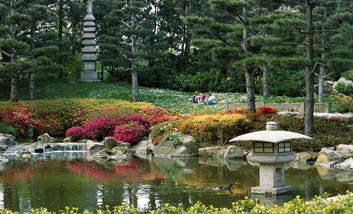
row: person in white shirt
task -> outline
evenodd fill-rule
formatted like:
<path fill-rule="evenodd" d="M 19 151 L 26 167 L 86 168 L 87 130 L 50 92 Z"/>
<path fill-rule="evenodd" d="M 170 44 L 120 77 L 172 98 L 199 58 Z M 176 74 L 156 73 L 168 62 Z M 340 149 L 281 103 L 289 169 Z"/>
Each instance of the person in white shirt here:
<path fill-rule="evenodd" d="M 210 92 L 208 93 L 209 97 L 206 101 L 205 104 L 206 105 L 212 105 L 217 104 L 217 100 L 215 96 L 214 96 L 212 92 Z"/>

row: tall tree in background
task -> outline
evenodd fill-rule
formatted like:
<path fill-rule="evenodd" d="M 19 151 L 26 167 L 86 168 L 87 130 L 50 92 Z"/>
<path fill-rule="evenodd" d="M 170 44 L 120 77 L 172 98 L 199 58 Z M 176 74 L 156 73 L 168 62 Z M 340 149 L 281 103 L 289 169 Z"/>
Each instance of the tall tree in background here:
<path fill-rule="evenodd" d="M 146 42 L 151 41 L 158 42 L 161 37 L 157 36 L 153 29 L 155 29 L 155 23 L 158 18 L 151 5 L 151 1 L 133 0 L 128 0 L 124 1 L 110 1 L 111 12 L 102 18 L 109 23 L 111 31 L 108 32 L 104 35 L 100 35 L 100 47 L 104 49 L 106 55 L 110 52 L 118 53 L 118 56 L 123 57 L 130 62 L 130 68 L 128 68 L 132 75 L 132 96 L 134 101 L 140 100 L 138 86 L 138 74 L 137 65 L 146 62 L 143 60 L 147 57 L 147 53 L 145 50 Z"/>
<path fill-rule="evenodd" d="M 50 46 L 46 46 L 39 48 L 32 49 L 28 42 L 31 29 L 36 26 L 37 23 L 42 22 L 44 23 L 50 12 L 46 5 L 42 5 L 35 1 L 1 0 L 0 3 L 0 14 L 4 17 L 6 21 L 0 23 L 0 34 L 2 37 L 0 40 L 0 51 L 2 55 L 10 58 L 9 62 L 2 62 L 0 68 L 0 75 L 11 77 L 11 89 L 10 100 L 14 102 L 18 102 L 18 81 L 21 75 L 30 72 L 37 71 L 41 65 L 51 63 L 49 58 L 44 55 L 51 52 L 55 52 L 56 47 Z M 36 60 L 27 60 L 32 58 Z"/>
<path fill-rule="evenodd" d="M 319 103 L 324 103 L 324 82 L 326 78 L 336 73 L 352 68 L 352 49 L 347 47 L 348 44 L 346 39 L 337 39 L 338 34 L 343 31 L 350 28 L 348 25 L 353 25 L 353 16 L 352 12 L 353 6 L 353 2 L 347 1 L 323 1 L 315 8 L 314 13 L 316 19 L 315 21 L 316 29 L 320 30 L 315 36 L 316 40 L 318 57 L 322 57 L 316 61 L 320 66 L 320 71 L 314 73 L 318 77 L 319 83 L 318 91 Z"/>
<path fill-rule="evenodd" d="M 312 136 L 314 132 L 314 102 L 315 104 L 314 95 L 315 71 L 318 65 L 322 63 L 322 59 L 315 58 L 315 54 L 314 43 L 314 37 L 315 33 L 327 33 L 328 31 L 318 27 L 317 25 L 314 25 L 316 16 L 313 12 L 319 7 L 323 6 L 329 2 L 328 0 L 293 0 L 289 1 L 283 0 L 273 0 L 273 2 L 282 3 L 289 7 L 294 8 L 298 11 L 298 15 L 296 18 L 288 19 L 283 19 L 279 22 L 279 26 L 285 29 L 291 27 L 290 32 L 297 32 L 305 35 L 305 37 L 300 45 L 305 45 L 305 50 L 306 62 L 304 63 L 306 76 L 306 90 L 305 113 L 305 135 Z"/>
<path fill-rule="evenodd" d="M 255 62 L 252 57 L 255 51 L 251 49 L 251 34 L 256 34 L 256 32 L 251 32 L 252 29 L 250 25 L 251 19 L 260 15 L 263 9 L 259 2 L 249 0 L 245 1 L 241 0 L 226 1 L 220 0 L 210 0 L 211 8 L 218 14 L 212 17 L 190 16 L 186 18 L 186 22 L 196 24 L 200 27 L 194 30 L 199 36 L 208 36 L 202 41 L 196 41 L 199 42 L 209 44 L 212 48 L 215 58 L 219 59 L 223 58 L 227 61 L 233 62 L 233 66 L 244 72 L 246 76 L 247 106 L 248 110 L 255 110 L 255 92 L 253 72 L 256 66 Z"/>

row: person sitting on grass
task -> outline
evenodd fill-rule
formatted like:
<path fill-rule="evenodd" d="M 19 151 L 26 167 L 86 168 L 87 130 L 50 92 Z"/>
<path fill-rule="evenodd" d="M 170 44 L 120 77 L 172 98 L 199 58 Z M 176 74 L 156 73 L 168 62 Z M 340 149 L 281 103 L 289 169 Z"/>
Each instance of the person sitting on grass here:
<path fill-rule="evenodd" d="M 208 98 L 206 95 L 205 91 L 203 94 L 202 92 L 202 95 L 200 99 L 201 102 L 205 103 Z"/>
<path fill-rule="evenodd" d="M 200 99 L 199 93 L 200 92 L 196 91 L 195 94 L 192 99 L 193 103 L 199 103 Z"/>
<path fill-rule="evenodd" d="M 217 100 L 216 97 L 211 93 L 213 92 L 209 92 L 209 94 L 208 92 L 209 98 L 206 100 L 205 105 L 212 105 L 217 104 Z"/>

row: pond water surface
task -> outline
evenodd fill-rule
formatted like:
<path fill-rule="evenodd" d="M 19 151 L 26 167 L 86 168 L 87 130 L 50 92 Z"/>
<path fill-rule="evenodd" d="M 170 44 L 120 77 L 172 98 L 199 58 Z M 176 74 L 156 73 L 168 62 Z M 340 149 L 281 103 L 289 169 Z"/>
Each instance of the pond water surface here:
<path fill-rule="evenodd" d="M 137 207 L 139 211 L 147 212 L 156 209 L 166 203 L 176 206 L 180 204 L 186 209 L 199 201 L 204 204 L 230 208 L 233 202 L 243 199 L 247 196 L 260 199 L 260 203 L 265 202 L 270 205 L 275 203 L 280 205 L 294 198 L 299 195 L 306 200 L 310 199 L 325 192 L 331 193 L 332 195 L 343 194 L 348 190 L 353 191 L 353 173 L 345 171 L 336 171 L 303 164 L 290 164 L 285 171 L 285 183 L 293 187 L 293 193 L 277 197 L 262 197 L 249 194 L 251 187 L 259 185 L 259 168 L 244 161 L 195 158 L 185 159 L 149 158 L 143 159 L 135 158 L 130 162 L 122 164 L 115 163 L 99 164 L 94 161 L 87 161 L 86 153 L 78 152 L 63 153 L 59 152 L 50 154 L 38 155 L 31 158 L 14 159 L 0 165 L 0 208 L 5 208 L 13 211 L 28 212 L 32 208 L 46 207 L 49 211 L 56 212 L 64 210 L 66 206 L 79 208 L 79 211 L 105 209 L 106 205 L 113 207 L 123 202 Z M 217 189 L 220 186 L 228 186 L 233 183 L 232 192 Z"/>

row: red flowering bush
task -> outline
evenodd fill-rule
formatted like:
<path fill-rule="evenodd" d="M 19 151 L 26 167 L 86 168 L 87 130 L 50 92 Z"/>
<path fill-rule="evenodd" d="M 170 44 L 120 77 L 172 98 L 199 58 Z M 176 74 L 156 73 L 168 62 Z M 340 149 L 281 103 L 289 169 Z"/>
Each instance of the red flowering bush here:
<path fill-rule="evenodd" d="M 73 138 L 73 140 L 81 139 L 84 138 L 84 132 L 82 127 L 77 126 L 75 127 L 69 128 L 66 132 L 66 137 L 72 136 Z"/>
<path fill-rule="evenodd" d="M 152 125 L 157 124 L 162 122 L 171 120 L 171 118 L 173 115 L 171 112 L 164 108 L 151 106 L 146 107 L 142 108 L 141 109 L 141 113 L 145 115 L 150 121 Z"/>
<path fill-rule="evenodd" d="M 275 108 L 271 107 L 260 106 L 256 109 L 259 111 L 263 114 L 267 116 L 271 116 L 277 113 L 279 111 Z"/>
<path fill-rule="evenodd" d="M 147 131 L 144 125 L 141 125 L 135 122 L 129 122 L 123 125 L 116 126 L 115 130 L 114 128 L 113 136 L 116 141 L 121 141 L 130 143 L 130 145 L 134 144 L 140 140 L 141 138 L 147 134 Z"/>

